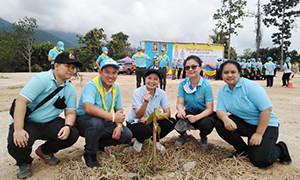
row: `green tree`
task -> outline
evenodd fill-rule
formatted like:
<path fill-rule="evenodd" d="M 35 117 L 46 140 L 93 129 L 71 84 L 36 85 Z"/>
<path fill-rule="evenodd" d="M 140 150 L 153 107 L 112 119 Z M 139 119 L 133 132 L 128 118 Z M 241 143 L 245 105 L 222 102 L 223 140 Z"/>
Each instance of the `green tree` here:
<path fill-rule="evenodd" d="M 242 24 L 237 22 L 238 19 L 242 19 L 245 15 L 244 11 L 243 10 L 246 5 L 247 2 L 243 0 L 221 0 L 222 4 L 221 8 L 216 11 L 218 12 L 214 14 L 213 17 L 214 20 L 217 20 L 216 26 L 222 30 L 228 37 L 228 59 L 230 59 L 230 55 L 231 45 L 230 47 L 231 39 L 231 34 L 233 34 L 237 35 L 237 31 L 235 31 L 239 28 L 243 28 Z"/>
<path fill-rule="evenodd" d="M 16 38 L 16 41 L 17 43 L 20 47 L 19 51 L 24 59 L 28 62 L 28 67 L 30 73 L 31 71 L 31 62 L 33 50 L 32 46 L 33 46 L 35 38 L 34 40 L 34 37 L 33 39 L 34 29 L 38 27 L 37 22 L 36 24 L 36 19 L 27 17 L 26 17 L 22 19 L 24 20 L 20 20 L 12 25 L 15 31 L 14 32 L 14 38 Z"/>
<path fill-rule="evenodd" d="M 49 49 L 52 49 L 54 45 L 50 42 L 48 41 L 47 43 L 35 44 L 33 46 L 32 62 L 33 68 L 34 66 L 33 71 L 40 72 L 38 71 L 44 70 L 42 71 L 48 70 L 52 67 L 51 66 L 48 60 L 48 57 Z"/>
<path fill-rule="evenodd" d="M 273 33 L 271 37 L 273 42 L 275 45 L 279 45 L 280 49 L 281 58 L 281 65 L 283 65 L 284 52 L 286 52 L 291 44 L 291 43 L 288 39 L 292 38 L 291 37 L 291 30 L 293 29 L 295 20 L 300 14 L 300 10 L 294 10 L 294 9 L 298 4 L 300 0 L 270 0 L 270 3 L 263 5 L 264 11 L 267 17 L 263 19 L 264 24 L 268 27 L 272 26 L 276 26 L 277 27 L 279 32 Z"/>
<path fill-rule="evenodd" d="M 124 32 L 120 32 L 116 34 L 113 34 L 111 37 L 112 40 L 107 44 L 107 46 L 109 49 L 109 53 L 108 55 L 112 58 L 116 60 L 117 60 L 121 59 L 125 57 L 129 54 L 131 50 L 130 45 L 131 45 L 128 41 L 129 36 L 123 33 Z"/>

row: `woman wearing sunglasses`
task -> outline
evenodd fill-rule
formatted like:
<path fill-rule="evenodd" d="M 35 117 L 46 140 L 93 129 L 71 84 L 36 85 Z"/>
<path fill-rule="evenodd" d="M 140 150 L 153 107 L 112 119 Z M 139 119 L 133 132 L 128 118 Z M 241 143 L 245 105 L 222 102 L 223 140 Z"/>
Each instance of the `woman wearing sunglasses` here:
<path fill-rule="evenodd" d="M 241 67 L 236 61 L 229 60 L 221 65 L 221 71 L 223 79 L 226 84 L 220 88 L 218 95 L 217 109 L 216 111 L 219 119 L 216 123 L 216 129 L 221 138 L 226 141 L 234 147 L 236 151 L 233 156 L 241 155 L 242 156 L 248 156 L 251 163 L 256 166 L 261 168 L 271 166 L 278 158 L 280 163 L 285 164 L 291 164 L 292 161 L 285 143 L 281 141 L 276 143 L 278 136 L 278 128 L 279 124 L 276 116 L 272 110 L 272 105 L 264 88 L 253 81 L 240 77 Z M 248 136 L 248 144 L 245 143 L 241 136 Z M 232 115 L 228 115 L 229 112 Z"/>
<path fill-rule="evenodd" d="M 185 60 L 184 64 L 184 68 L 188 77 L 180 82 L 178 90 L 177 101 L 176 109 L 177 109 L 176 119 L 177 123 L 176 122 L 175 129 L 180 133 L 180 137 L 176 140 L 175 145 L 184 145 L 186 138 L 186 130 L 192 129 L 196 129 L 200 130 L 200 147 L 206 149 L 208 146 L 207 135 L 211 133 L 215 125 L 217 118 L 215 113 L 213 110 L 213 93 L 212 88 L 209 82 L 199 75 L 201 71 L 202 67 L 202 62 L 200 58 L 194 55 L 191 55 Z"/>

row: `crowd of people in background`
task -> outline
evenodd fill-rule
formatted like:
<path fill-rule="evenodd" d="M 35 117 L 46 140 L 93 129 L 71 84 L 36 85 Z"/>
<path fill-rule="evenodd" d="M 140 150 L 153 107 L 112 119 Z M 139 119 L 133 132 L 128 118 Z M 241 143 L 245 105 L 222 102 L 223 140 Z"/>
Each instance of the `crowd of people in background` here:
<path fill-rule="evenodd" d="M 262 168 L 268 167 L 278 160 L 282 164 L 291 164 L 292 161 L 286 144 L 282 141 L 277 142 L 279 123 L 276 115 L 273 111 L 271 102 L 264 88 L 252 80 L 258 80 L 267 79 L 267 87 L 273 87 L 273 78 L 276 74 L 276 64 L 271 57 L 267 57 L 267 62 L 263 65 L 260 58 L 230 60 L 218 58 L 216 65 L 216 80 L 223 80 L 226 84 L 219 89 L 217 107 L 214 112 L 214 99 L 212 87 L 209 81 L 203 78 L 201 74 L 203 62 L 198 56 L 191 55 L 185 59 L 170 59 L 166 54 L 166 49 L 161 49 L 161 55 L 157 54 L 154 58 L 154 63 L 147 66 L 147 62 L 151 60 L 148 55 L 144 54 L 142 46 L 137 47 L 138 51 L 133 57 L 136 61 L 137 68 L 136 75 L 137 86 L 132 95 L 132 106 L 128 118 L 125 117 L 121 99 L 121 89 L 116 83 L 119 65 L 116 61 L 108 57 L 108 48 L 102 47 L 102 53 L 96 61 L 100 73 L 93 79 L 86 83 L 82 90 L 77 109 L 76 107 L 77 97 L 75 89 L 69 80 L 74 73 L 76 68 L 82 66 L 69 52 L 63 52 L 63 42 L 58 42 L 56 47 L 49 51 L 49 61 L 53 62 L 53 69 L 36 74 L 23 89 L 19 94 L 15 103 L 15 109 L 9 128 L 7 152 L 15 159 L 20 170 L 17 175 L 19 178 L 26 179 L 32 175 L 31 167 L 33 159 L 30 155 L 34 143 L 38 138 L 46 141 L 34 151 L 47 165 L 56 165 L 61 161 L 53 155 L 60 150 L 69 147 L 75 143 L 80 135 L 85 138 L 84 152 L 82 159 L 86 166 L 93 168 L 102 167 L 97 159 L 97 151 L 105 151 L 106 146 L 131 143 L 132 139 L 135 139 L 132 148 L 137 153 L 141 152 L 143 144 L 148 138 L 152 146 L 152 124 L 145 124 L 155 108 L 162 108 L 162 114 L 157 119 L 161 131 L 157 134 L 161 139 L 174 129 L 180 134 L 174 145 L 183 146 L 187 137 L 186 131 L 196 129 L 200 131 L 199 147 L 203 149 L 208 149 L 208 135 L 216 128 L 218 135 L 236 150 L 230 157 L 239 156 L 246 156 L 254 166 Z M 183 71 L 182 79 L 178 87 L 175 118 L 171 118 L 171 109 L 168 101 L 166 87 L 166 73 L 172 68 L 172 79 L 180 79 L 182 69 Z M 292 70 L 298 67 L 291 65 L 291 58 L 287 57 L 282 69 L 284 71 L 282 79 L 284 88 L 287 84 Z M 156 146 L 159 151 L 167 150 L 158 139 Z M 26 108 L 35 109 L 26 116 Z M 249 139 L 247 144 L 241 137 L 245 136 Z M 64 118 L 60 117 L 60 112 L 66 113 Z M 49 102 L 39 108 L 39 104 L 46 103 L 44 101 Z M 299 69 L 292 74 L 299 73 Z M 145 85 L 141 85 L 142 78 Z"/>

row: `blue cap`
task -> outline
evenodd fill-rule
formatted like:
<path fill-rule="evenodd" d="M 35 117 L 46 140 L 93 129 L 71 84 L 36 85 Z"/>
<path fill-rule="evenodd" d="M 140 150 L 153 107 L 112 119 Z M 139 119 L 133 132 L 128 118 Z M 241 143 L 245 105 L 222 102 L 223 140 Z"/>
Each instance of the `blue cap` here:
<path fill-rule="evenodd" d="M 161 51 L 165 52 L 166 50 L 165 49 L 161 49 Z"/>
<path fill-rule="evenodd" d="M 285 57 L 287 58 L 285 59 L 290 61 L 292 59 L 289 57 Z"/>
<path fill-rule="evenodd" d="M 140 44 L 137 48 L 137 50 L 142 50 L 143 48 Z"/>
<path fill-rule="evenodd" d="M 258 58 L 257 61 L 261 61 L 261 58 Z"/>
<path fill-rule="evenodd" d="M 246 59 L 242 59 L 242 61 L 246 61 Z"/>
<path fill-rule="evenodd" d="M 277 61 L 274 61 L 274 63 L 277 63 Z"/>
<path fill-rule="evenodd" d="M 118 70 L 119 68 L 119 67 L 118 63 L 114 60 L 110 58 L 101 63 L 100 68 L 101 69 L 102 69 L 106 66 L 111 65 L 115 66 Z"/>
<path fill-rule="evenodd" d="M 238 61 L 241 61 L 241 59 L 239 58 L 235 59 Z"/>
<path fill-rule="evenodd" d="M 103 51 L 104 50 L 109 51 L 107 47 L 103 47 L 102 50 Z"/>
<path fill-rule="evenodd" d="M 154 65 L 153 65 L 149 67 L 146 72 L 144 76 L 145 78 L 150 75 L 150 74 L 155 73 L 157 74 L 160 80 L 162 80 L 161 73 L 161 72 L 160 68 Z"/>
<path fill-rule="evenodd" d="M 218 58 L 217 61 L 222 61 L 222 58 Z"/>
<path fill-rule="evenodd" d="M 273 61 L 273 58 L 272 57 L 268 57 L 267 60 L 269 60 Z"/>
<path fill-rule="evenodd" d="M 63 52 L 64 49 L 64 43 L 62 41 L 58 41 L 57 44 Z"/>

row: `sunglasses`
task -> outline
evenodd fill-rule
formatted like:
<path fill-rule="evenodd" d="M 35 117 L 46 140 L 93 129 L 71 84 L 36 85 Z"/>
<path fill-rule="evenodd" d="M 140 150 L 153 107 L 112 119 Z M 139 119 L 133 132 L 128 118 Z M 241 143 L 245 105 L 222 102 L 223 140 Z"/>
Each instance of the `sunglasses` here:
<path fill-rule="evenodd" d="M 197 65 L 194 65 L 190 66 L 185 66 L 184 68 L 186 71 L 190 69 L 190 67 L 193 71 L 194 70 L 199 66 Z"/>

